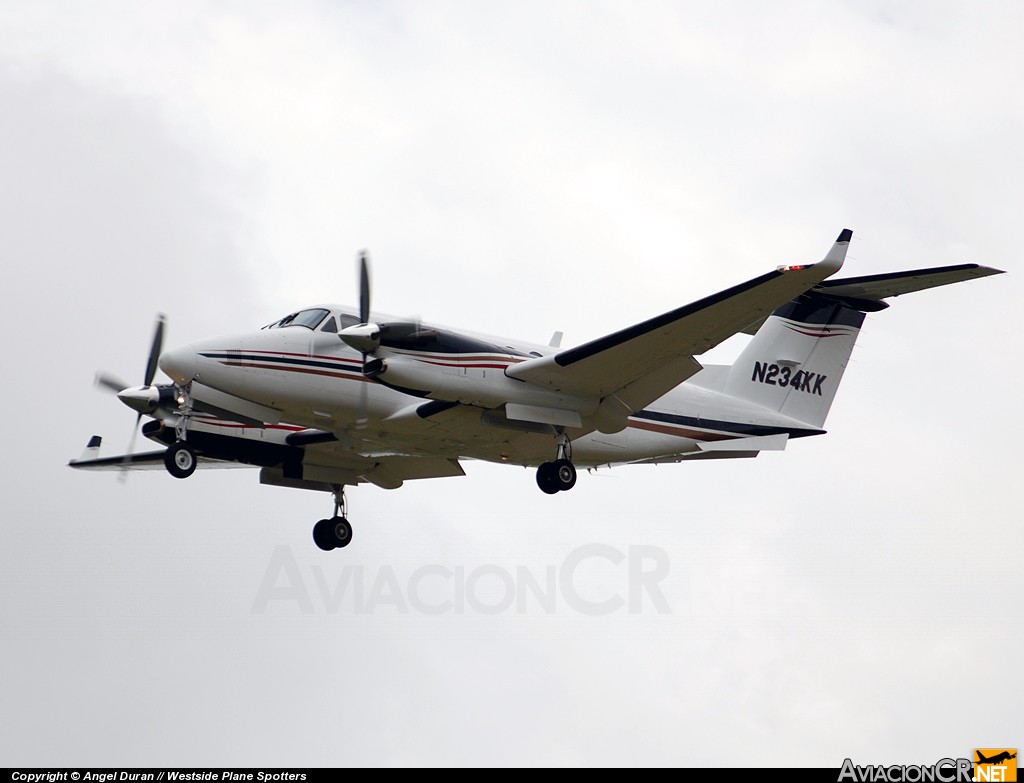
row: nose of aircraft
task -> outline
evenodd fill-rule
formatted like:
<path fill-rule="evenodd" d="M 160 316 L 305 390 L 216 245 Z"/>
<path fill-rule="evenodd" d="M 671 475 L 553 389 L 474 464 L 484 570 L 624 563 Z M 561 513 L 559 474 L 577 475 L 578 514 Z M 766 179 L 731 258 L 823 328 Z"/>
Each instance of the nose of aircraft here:
<path fill-rule="evenodd" d="M 164 353 L 160 356 L 159 365 L 164 372 L 178 384 L 185 384 L 190 382 L 195 376 L 197 361 L 197 355 L 191 346 L 185 346 Z"/>

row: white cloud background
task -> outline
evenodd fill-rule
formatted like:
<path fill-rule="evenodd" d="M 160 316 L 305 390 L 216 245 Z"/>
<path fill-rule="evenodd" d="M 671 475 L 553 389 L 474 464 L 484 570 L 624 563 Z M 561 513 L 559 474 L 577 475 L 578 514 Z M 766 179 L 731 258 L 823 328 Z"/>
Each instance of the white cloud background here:
<path fill-rule="evenodd" d="M 42 3 L 6 3 L 0 10 L 0 251 L 4 270 L 6 447 L 2 452 L 0 757 L 5 764 L 810 764 L 928 762 L 978 746 L 1019 745 L 1021 611 L 1019 457 L 1019 245 L 1024 7 L 1014 3 L 360 3 Z M 724 288 L 783 263 L 816 261 L 844 225 L 856 230 L 847 268 L 854 275 L 976 260 L 1010 270 L 1007 276 L 911 296 L 869 319 L 829 422 L 831 434 L 749 462 L 625 469 L 582 478 L 571 494 L 543 497 L 528 471 L 470 463 L 467 478 L 350 492 L 357 542 L 328 556 L 312 548 L 309 525 L 330 510 L 326 496 L 260 487 L 250 471 L 205 472 L 181 483 L 159 472 L 117 481 L 64 468 L 94 431 L 115 451 L 127 443 L 132 414 L 89 387 L 97 367 L 140 380 L 155 312 L 170 314 L 169 345 L 261 324 L 305 303 L 355 300 L 355 250 L 370 246 L 375 258 L 375 303 L 380 309 L 543 342 L 557 328 L 575 343 Z M 524 568 L 539 575 L 586 544 L 660 546 L 672 564 L 664 589 L 672 614 L 585 616 L 560 603 L 556 612 L 403 614 L 388 606 L 361 613 L 320 593 L 350 574 L 410 576 L 419 566 Z M 252 611 L 275 551 L 293 557 L 314 611 L 287 600 Z M 620 586 L 610 566 L 589 575 L 594 589 Z"/>

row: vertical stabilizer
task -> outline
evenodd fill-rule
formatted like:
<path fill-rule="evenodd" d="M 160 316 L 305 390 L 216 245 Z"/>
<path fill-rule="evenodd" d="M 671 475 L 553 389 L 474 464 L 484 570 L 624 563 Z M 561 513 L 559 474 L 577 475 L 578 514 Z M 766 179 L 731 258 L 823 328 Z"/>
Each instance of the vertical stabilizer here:
<path fill-rule="evenodd" d="M 849 307 L 837 298 L 810 292 L 776 310 L 763 324 L 730 370 L 724 391 L 728 394 L 778 412 L 817 428 L 823 425 L 850 357 L 865 316 L 863 312 Z"/>

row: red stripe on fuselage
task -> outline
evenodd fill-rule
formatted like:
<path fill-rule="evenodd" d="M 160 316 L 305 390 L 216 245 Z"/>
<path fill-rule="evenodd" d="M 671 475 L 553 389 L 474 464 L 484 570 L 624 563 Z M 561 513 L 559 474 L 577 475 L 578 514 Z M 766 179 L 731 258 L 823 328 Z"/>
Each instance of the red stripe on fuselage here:
<path fill-rule="evenodd" d="M 300 426 L 296 426 L 276 424 L 265 424 L 261 427 L 239 423 L 207 418 L 196 417 L 198 423 L 208 426 L 212 426 L 228 428 L 253 429 L 268 429 L 281 430 L 293 432 L 302 431 L 307 428 Z"/>
<path fill-rule="evenodd" d="M 706 432 L 644 421 L 631 418 L 628 422 L 628 427 L 681 437 L 685 437 L 694 440 L 707 442 L 737 439 L 742 436 L 720 433 Z"/>
<path fill-rule="evenodd" d="M 357 366 L 361 366 L 361 360 L 344 357 L 321 355 L 314 355 L 305 353 L 289 352 L 271 351 L 256 349 L 245 349 L 241 351 L 244 354 L 261 354 L 273 356 L 277 356 L 294 357 L 310 359 L 319 359 L 352 364 Z M 225 350 L 224 352 L 230 352 Z"/>
<path fill-rule="evenodd" d="M 467 363 L 449 362 L 432 361 L 424 359 L 414 359 L 422 363 L 436 366 L 466 369 L 474 368 L 489 369 L 505 369 L 510 365 L 506 364 Z"/>

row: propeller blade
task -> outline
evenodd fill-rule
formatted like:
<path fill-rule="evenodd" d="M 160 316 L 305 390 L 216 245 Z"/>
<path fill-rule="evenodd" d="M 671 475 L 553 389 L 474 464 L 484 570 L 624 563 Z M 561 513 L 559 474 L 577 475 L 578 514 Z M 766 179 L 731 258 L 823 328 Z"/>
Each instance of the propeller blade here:
<path fill-rule="evenodd" d="M 368 254 L 366 250 L 360 252 L 360 299 L 359 303 L 360 311 L 360 322 L 368 325 L 370 317 L 370 294 L 369 261 Z"/>
<path fill-rule="evenodd" d="M 122 460 L 119 475 L 119 480 L 122 484 L 126 482 L 128 474 L 128 467 L 130 464 L 130 459 L 134 449 L 139 429 L 143 414 L 139 413 L 137 416 L 127 450 Z"/>
<path fill-rule="evenodd" d="M 155 376 L 162 348 L 164 332 L 166 320 L 164 314 L 158 314 L 156 326 L 146 368 L 146 373 L 143 385 L 150 386 Z"/>
<path fill-rule="evenodd" d="M 129 387 L 129 384 L 116 377 L 102 372 L 98 372 L 95 377 L 94 382 L 97 387 L 108 389 L 116 394 Z"/>

